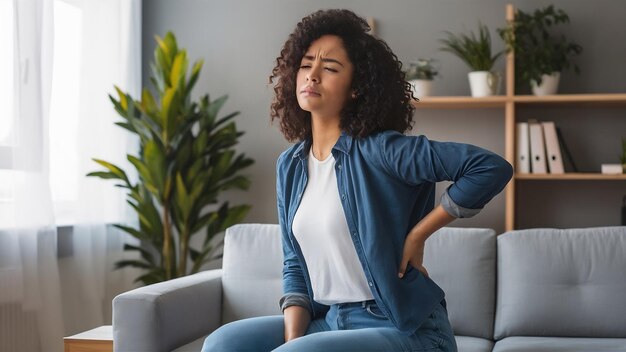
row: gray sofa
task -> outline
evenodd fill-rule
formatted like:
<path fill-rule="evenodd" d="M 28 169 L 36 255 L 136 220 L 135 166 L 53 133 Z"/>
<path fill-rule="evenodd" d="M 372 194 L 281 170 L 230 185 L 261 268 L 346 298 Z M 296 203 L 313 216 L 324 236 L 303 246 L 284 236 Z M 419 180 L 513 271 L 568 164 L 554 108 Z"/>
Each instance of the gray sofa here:
<path fill-rule="evenodd" d="M 428 239 L 424 261 L 430 275 L 445 291 L 450 319 L 460 352 L 487 351 L 626 351 L 626 227 L 603 227 L 579 229 L 533 229 L 508 232 L 497 236 L 493 230 L 445 227 Z M 281 314 L 277 302 L 282 294 L 281 285 L 282 254 L 279 226 L 272 224 L 240 224 L 227 229 L 225 238 L 223 268 L 141 288 L 121 294 L 113 299 L 113 321 L 114 349 L 118 352 L 200 351 L 204 338 L 221 324 L 252 316 Z"/>

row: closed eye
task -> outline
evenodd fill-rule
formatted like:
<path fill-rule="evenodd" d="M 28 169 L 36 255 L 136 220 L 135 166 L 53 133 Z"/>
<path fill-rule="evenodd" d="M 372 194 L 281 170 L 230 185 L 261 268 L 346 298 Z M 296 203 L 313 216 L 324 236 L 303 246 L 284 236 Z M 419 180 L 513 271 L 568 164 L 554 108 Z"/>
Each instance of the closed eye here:
<path fill-rule="evenodd" d="M 326 70 L 333 72 L 338 72 L 338 71 L 334 69 L 329 67 L 325 67 Z M 309 68 L 312 66 L 308 65 L 301 65 L 300 68 L 302 69 Z"/>

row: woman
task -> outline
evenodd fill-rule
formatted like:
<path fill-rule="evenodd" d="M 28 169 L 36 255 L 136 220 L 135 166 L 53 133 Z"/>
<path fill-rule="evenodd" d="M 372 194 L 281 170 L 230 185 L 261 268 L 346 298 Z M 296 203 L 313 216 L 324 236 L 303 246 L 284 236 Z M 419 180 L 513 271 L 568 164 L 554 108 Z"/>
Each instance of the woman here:
<path fill-rule="evenodd" d="M 280 155 L 277 164 L 277 199 L 284 254 L 283 283 L 284 295 L 279 302 L 284 315 L 246 319 L 224 325 L 206 339 L 203 351 L 456 351 L 456 344 L 448 317 L 443 291 L 429 276 L 422 264 L 425 242 L 432 233 L 456 218 L 473 216 L 506 185 L 512 175 L 511 165 L 494 153 L 468 144 L 434 142 L 423 136 L 406 136 L 402 133 L 412 128 L 412 95 L 397 58 L 383 41 L 368 34 L 369 27 L 364 20 L 348 10 L 322 10 L 302 19 L 283 47 L 271 76 L 276 95 L 271 107 L 272 120 L 279 119 L 282 132 L 288 140 L 298 142 Z M 435 183 L 443 180 L 455 181 L 443 194 L 438 207 L 434 207 Z"/>

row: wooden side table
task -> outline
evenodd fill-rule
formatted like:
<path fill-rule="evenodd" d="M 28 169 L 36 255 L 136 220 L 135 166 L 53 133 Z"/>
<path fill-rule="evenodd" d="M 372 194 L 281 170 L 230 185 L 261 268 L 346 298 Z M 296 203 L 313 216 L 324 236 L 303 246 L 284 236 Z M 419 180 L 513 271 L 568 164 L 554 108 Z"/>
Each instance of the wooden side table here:
<path fill-rule="evenodd" d="M 106 326 L 102 326 L 71 336 L 64 338 L 64 352 L 113 352 L 113 339 L 112 328 L 111 324 Z"/>

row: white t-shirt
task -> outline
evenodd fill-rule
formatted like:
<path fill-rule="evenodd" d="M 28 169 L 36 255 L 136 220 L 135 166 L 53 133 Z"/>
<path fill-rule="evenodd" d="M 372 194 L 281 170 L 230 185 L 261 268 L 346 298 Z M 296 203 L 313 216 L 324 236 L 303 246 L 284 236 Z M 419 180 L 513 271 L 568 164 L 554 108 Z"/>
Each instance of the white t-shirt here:
<path fill-rule="evenodd" d="M 357 302 L 373 299 L 349 232 L 344 211 L 340 201 L 335 170 L 335 160 L 331 152 L 324 161 L 317 160 L 313 155 L 311 147 L 308 159 L 308 181 L 300 204 L 294 218 L 292 228 L 295 237 L 299 244 L 306 262 L 314 296 L 314 300 L 319 303 L 328 305 L 338 303 Z"/>

